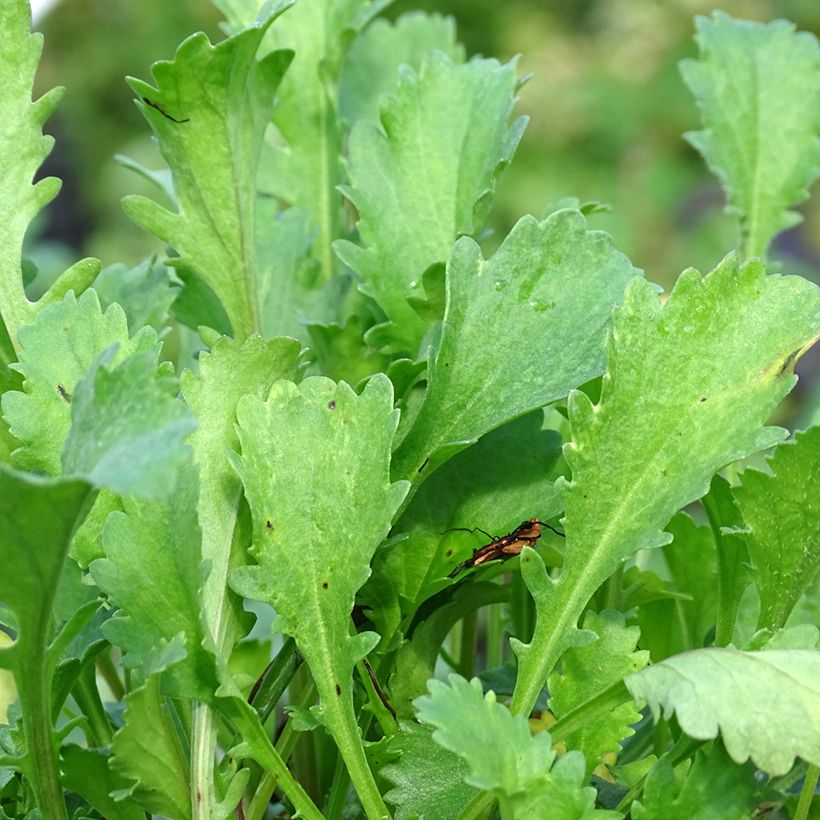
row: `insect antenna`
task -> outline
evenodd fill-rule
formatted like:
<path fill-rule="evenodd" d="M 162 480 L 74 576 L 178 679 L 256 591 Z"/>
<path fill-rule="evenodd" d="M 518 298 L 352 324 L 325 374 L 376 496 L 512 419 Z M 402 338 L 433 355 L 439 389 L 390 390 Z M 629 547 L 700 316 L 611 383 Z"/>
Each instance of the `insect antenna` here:
<path fill-rule="evenodd" d="M 566 537 L 564 532 L 562 532 L 551 525 L 543 521 L 537 520 L 533 523 L 537 523 L 553 532 L 555 534 L 563 538 Z"/>
<path fill-rule="evenodd" d="M 450 528 L 443 531 L 439 534 L 443 535 L 450 532 L 457 531 L 462 531 L 471 533 L 480 532 L 492 541 L 499 540 L 499 537 L 492 535 L 479 527 L 470 528 L 457 527 L 453 528 Z"/>

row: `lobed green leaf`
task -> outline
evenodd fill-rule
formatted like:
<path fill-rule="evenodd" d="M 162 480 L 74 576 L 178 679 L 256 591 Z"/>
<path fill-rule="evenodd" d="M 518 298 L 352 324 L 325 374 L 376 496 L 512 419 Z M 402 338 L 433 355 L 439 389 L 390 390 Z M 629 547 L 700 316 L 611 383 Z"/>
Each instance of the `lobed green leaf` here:
<path fill-rule="evenodd" d="M 528 553 L 523 574 L 539 608 L 534 641 L 517 647 L 520 673 L 513 710 L 529 710 L 548 673 L 568 643 L 585 603 L 620 563 L 640 550 L 661 546 L 671 538 L 662 529 L 677 509 L 707 493 L 711 476 L 721 467 L 780 440 L 784 430 L 763 426 L 774 408 L 795 384 L 791 366 L 820 330 L 820 292 L 814 284 L 798 277 L 767 276 L 759 260 L 739 266 L 731 254 L 706 278 L 693 269 L 682 273 L 667 303 L 663 307 L 650 285 L 639 278 L 629 286 L 623 307 L 615 310 L 607 369 L 598 405 L 578 391 L 569 397 L 573 441 L 564 448 L 572 474 L 572 482 L 558 482 L 565 509 L 566 550 L 560 580 L 549 580 L 535 553 Z"/>
<path fill-rule="evenodd" d="M 745 521 L 745 528 L 741 533 L 749 553 L 753 577 L 760 596 L 761 608 L 758 627 L 774 631 L 782 627 L 802 594 L 811 587 L 820 570 L 820 426 L 796 433 L 794 439 L 779 446 L 768 461 L 770 473 L 749 469 L 741 473 L 739 486 L 733 488 L 732 493 Z"/>
<path fill-rule="evenodd" d="M 508 125 L 517 85 L 514 62 L 501 66 L 496 60 L 475 60 L 459 65 L 442 52 L 432 52 L 417 72 L 403 66 L 397 92 L 383 102 L 380 126 L 363 119 L 351 131 L 348 163 L 351 187 L 345 191 L 359 214 L 358 230 L 364 247 L 340 240 L 335 247 L 342 260 L 364 280 L 363 291 L 375 299 L 390 321 L 378 331 L 372 343 L 416 356 L 426 325 L 410 306 L 408 298 L 423 296 L 422 275 L 432 264 L 445 262 L 458 235 L 478 233 L 489 210 L 496 178 L 513 154 L 525 126 L 523 117 Z"/>
<path fill-rule="evenodd" d="M 292 56 L 289 52 L 274 52 L 257 61 L 255 57 L 262 38 L 278 13 L 213 47 L 203 33 L 193 35 L 180 45 L 174 60 L 156 63 L 151 71 L 158 88 L 131 77 L 129 83 L 138 96 L 137 103 L 158 139 L 159 147 L 171 171 L 179 210 L 175 213 L 144 197 L 129 196 L 122 203 L 128 215 L 139 225 L 168 243 L 179 255 L 168 261 L 202 280 L 215 293 L 224 308 L 234 334 L 240 341 L 260 328 L 255 240 L 256 173 L 265 130 L 273 110 L 275 92 Z"/>
<path fill-rule="evenodd" d="M 648 704 L 656 720 L 662 716 L 668 718 L 674 713 L 682 730 L 691 737 L 700 740 L 711 740 L 720 733 L 729 756 L 740 765 L 750 758 L 757 767 L 772 775 L 782 775 L 790 770 L 797 755 L 813 765 L 820 765 L 820 654 L 815 650 L 779 649 L 746 653 L 732 648 L 706 648 L 674 656 L 626 678 L 625 682 L 634 699 Z"/>
<path fill-rule="evenodd" d="M 569 391 L 599 374 L 604 367 L 605 335 L 613 305 L 621 302 L 626 283 L 638 273 L 626 257 L 614 249 L 606 233 L 587 230 L 583 216 L 578 211 L 560 210 L 541 223 L 528 216 L 519 221 L 493 256 L 485 262 L 476 243 L 463 237 L 455 246 L 447 268 L 447 300 L 440 343 L 430 363 L 426 397 L 412 427 L 395 454 L 394 475 L 419 482 L 450 456 L 501 424 L 566 395 Z M 493 356 L 487 357 L 489 339 Z"/>
<path fill-rule="evenodd" d="M 699 60 L 683 60 L 680 69 L 700 108 L 705 130 L 684 135 L 705 159 L 726 190 L 730 210 L 738 216 L 741 229 L 741 251 L 743 255 L 765 257 L 770 242 L 778 232 L 799 222 L 802 217 L 788 208 L 808 198 L 808 187 L 820 172 L 820 51 L 816 37 L 809 33 L 795 33 L 794 25 L 781 19 L 767 24 L 737 20 L 717 11 L 711 18 L 697 17 Z"/>

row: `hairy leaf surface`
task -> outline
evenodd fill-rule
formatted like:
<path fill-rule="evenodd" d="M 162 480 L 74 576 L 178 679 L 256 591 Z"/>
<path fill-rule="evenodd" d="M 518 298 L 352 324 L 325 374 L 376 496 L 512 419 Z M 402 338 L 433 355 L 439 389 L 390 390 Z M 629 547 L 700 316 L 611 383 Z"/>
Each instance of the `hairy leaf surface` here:
<path fill-rule="evenodd" d="M 633 697 L 648 704 L 655 718 L 676 716 L 682 730 L 695 739 L 710 740 L 720 733 L 730 757 L 738 764 L 750 758 L 755 765 L 772 775 L 782 775 L 790 770 L 797 756 L 815 765 L 820 765 L 820 651 L 794 649 L 776 649 L 758 652 L 743 652 L 730 648 L 706 648 L 669 658 L 627 678 L 625 682 Z"/>
<path fill-rule="evenodd" d="M 791 207 L 807 198 L 809 186 L 820 172 L 820 51 L 816 38 L 810 33 L 795 33 L 793 24 L 780 20 L 766 24 L 732 19 L 720 11 L 709 18 L 697 17 L 700 59 L 682 61 L 681 72 L 700 106 L 705 130 L 685 135 L 724 184 L 730 208 L 740 219 L 743 255 L 764 257 L 774 235 L 802 219 Z"/>
<path fill-rule="evenodd" d="M 94 581 L 121 611 L 104 625 L 103 632 L 110 641 L 124 650 L 123 666 L 138 670 L 149 667 L 156 650 L 178 636 L 186 654 L 184 661 L 173 665 L 166 674 L 166 693 L 208 701 L 217 685 L 213 656 L 202 644 L 204 636 L 201 622 L 199 589 L 204 580 L 201 551 L 201 535 L 197 521 L 197 471 L 190 465 L 180 474 L 174 494 L 159 502 L 145 502 L 127 498 L 123 500 L 124 511 L 111 513 L 103 531 L 104 558 L 94 561 L 89 568 Z"/>
<path fill-rule="evenodd" d="M 748 530 L 742 534 L 749 552 L 754 580 L 760 595 L 761 609 L 758 627 L 774 630 L 782 627 L 803 592 L 811 586 L 820 569 L 820 426 L 796 434 L 794 440 L 780 445 L 769 460 L 770 475 L 750 468 L 741 474 L 741 484 L 732 491 Z"/>
<path fill-rule="evenodd" d="M 412 428 L 396 452 L 394 475 L 416 481 L 426 477 L 449 456 L 500 424 L 557 399 L 602 372 L 604 365 L 606 331 L 614 304 L 620 304 L 627 281 L 638 273 L 624 255 L 615 250 L 606 233 L 588 230 L 580 212 L 562 209 L 540 223 L 528 216 L 520 220 L 490 260 L 483 260 L 477 243 L 464 237 L 454 247 L 447 269 L 447 299 L 441 341 L 430 365 L 427 394 Z"/>
<path fill-rule="evenodd" d="M 24 445 L 14 453 L 14 464 L 24 469 L 55 475 L 60 475 L 62 451 L 71 426 L 71 401 L 77 385 L 98 357 L 111 346 L 117 345 L 112 364 L 117 365 L 134 353 L 141 351 L 159 352 L 159 343 L 155 332 L 149 328 L 143 328 L 130 338 L 125 312 L 118 304 L 111 305 L 103 313 L 96 292 L 88 290 L 77 299 L 73 293 L 68 293 L 62 301 L 43 310 L 32 324 L 22 328 L 19 335 L 20 349 L 19 363 L 13 367 L 24 376 L 23 391 L 11 391 L 4 393 L 2 401 L 3 412 L 12 432 Z"/>
<path fill-rule="evenodd" d="M 158 88 L 133 78 L 128 79 L 138 98 L 138 105 L 155 133 L 161 151 L 172 172 L 179 211 L 175 213 L 144 197 L 130 196 L 122 202 L 127 213 L 138 225 L 170 244 L 179 255 L 167 263 L 189 269 L 213 290 L 227 313 L 234 335 L 241 340 L 260 328 L 255 247 L 256 172 L 264 133 L 274 105 L 274 94 L 291 57 L 290 52 L 273 52 L 257 62 L 255 55 L 264 34 L 277 14 L 272 16 L 213 47 L 203 33 L 193 35 L 180 45 L 174 60 L 155 63 L 151 71 Z"/>
<path fill-rule="evenodd" d="M 77 386 L 72 399 L 72 424 L 63 452 L 63 470 L 66 474 L 87 476 L 94 485 L 122 494 L 132 494 L 143 498 L 158 499 L 170 493 L 177 480 L 177 471 L 190 461 L 191 448 L 182 441 L 197 425 L 188 407 L 177 398 L 177 381 L 170 365 L 156 363 L 157 351 L 143 351 L 134 354 L 110 370 L 106 366 L 117 354 L 109 348 L 97 360 Z"/>
<path fill-rule="evenodd" d="M 419 718 L 434 727 L 433 739 L 442 746 L 462 758 L 470 769 L 465 782 L 480 789 L 492 791 L 498 797 L 503 818 L 539 817 L 566 820 L 618 815 L 594 810 L 595 788 L 584 787 L 584 758 L 579 752 L 569 752 L 557 761 L 548 732 L 531 735 L 527 721 L 496 702 L 493 691 L 484 695 L 478 678 L 469 682 L 457 675 L 449 675 L 449 685 L 437 680 L 428 682 L 430 695 L 418 698 L 415 703 Z"/>
<path fill-rule="evenodd" d="M 346 384 L 315 376 L 298 386 L 286 381 L 275 382 L 266 401 L 252 395 L 244 397 L 236 407 L 242 456 L 235 460 L 253 516 L 255 566 L 241 567 L 232 573 L 232 585 L 241 595 L 270 603 L 279 615 L 278 629 L 294 637 L 311 670 L 321 699 L 321 715 L 337 742 L 357 787 L 356 773 L 365 762 L 353 709 L 352 667 L 370 651 L 379 638 L 373 633 L 350 635 L 354 596 L 370 574 L 369 564 L 376 549 L 389 530 L 391 518 L 406 492 L 406 484 L 389 482 L 389 457 L 398 414 L 392 407 L 392 388 L 385 376 L 371 378 L 360 397 Z"/>
<path fill-rule="evenodd" d="M 645 280 L 632 281 L 623 306 L 615 311 L 608 361 L 600 402 L 596 405 L 582 392 L 573 392 L 569 404 L 573 441 L 564 447 L 573 481 L 558 483 L 565 510 L 566 550 L 560 580 L 549 580 L 537 555 L 531 552 L 522 564 L 525 579 L 537 603 L 538 617 L 533 643 L 517 647 L 520 673 L 513 709 L 528 711 L 545 679 L 565 647 L 574 640 L 573 630 L 586 602 L 620 563 L 641 549 L 657 548 L 671 539 L 662 529 L 677 509 L 706 494 L 712 474 L 726 464 L 774 444 L 783 437 L 783 429 L 763 426 L 768 416 L 796 382 L 791 366 L 820 330 L 820 289 L 800 277 L 766 276 L 762 264 L 753 260 L 740 267 L 731 254 L 706 278 L 692 269 L 682 274 L 665 306 Z"/>
<path fill-rule="evenodd" d="M 418 12 L 403 14 L 395 23 L 384 19 L 376 19 L 355 39 L 347 53 L 339 84 L 339 114 L 349 126 L 362 119 L 378 124 L 380 117 L 380 98 L 394 91 L 399 80 L 398 73 L 400 66 L 407 65 L 418 72 L 424 57 L 434 51 L 444 52 L 455 64 L 464 62 L 464 49 L 456 40 L 455 22 L 452 18 Z"/>
<path fill-rule="evenodd" d="M 508 125 L 516 88 L 515 65 L 476 59 L 464 64 L 456 64 L 442 52 L 433 52 L 418 72 L 402 67 L 397 92 L 383 102 L 380 126 L 365 120 L 354 125 L 350 139 L 349 169 L 351 188 L 346 192 L 359 213 L 358 229 L 364 248 L 346 241 L 335 244 L 342 260 L 364 279 L 363 290 L 380 304 L 391 323 L 378 334 L 380 343 L 400 352 L 416 355 L 426 326 L 407 300 L 423 296 L 422 275 L 432 264 L 445 262 L 458 235 L 478 233 L 491 203 L 496 177 L 509 160 L 526 125 L 522 118 Z"/>

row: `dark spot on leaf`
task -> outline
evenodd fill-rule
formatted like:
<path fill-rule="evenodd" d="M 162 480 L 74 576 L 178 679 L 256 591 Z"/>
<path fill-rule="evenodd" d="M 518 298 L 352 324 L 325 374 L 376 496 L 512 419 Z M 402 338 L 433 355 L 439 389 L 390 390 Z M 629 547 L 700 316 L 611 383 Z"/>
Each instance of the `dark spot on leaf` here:
<path fill-rule="evenodd" d="M 707 401 L 707 397 L 706 396 L 702 396 L 699 401 L 702 403 L 703 402 Z"/>
<path fill-rule="evenodd" d="M 417 472 L 420 473 L 423 471 L 429 462 L 429 456 L 428 459 L 427 457 L 419 468 Z"/>
<path fill-rule="evenodd" d="M 269 532 L 273 532 L 274 528 L 273 524 L 270 520 L 266 520 L 266 528 Z"/>
<path fill-rule="evenodd" d="M 337 683 L 336 682 L 335 688 L 337 696 L 341 696 L 342 692 L 341 686 Z"/>
<path fill-rule="evenodd" d="M 71 403 L 71 394 L 66 390 L 62 384 L 58 383 L 56 386 L 56 390 L 60 397 L 67 403 Z"/>
<path fill-rule="evenodd" d="M 452 549 L 448 549 L 445 553 L 445 557 L 450 558 L 448 557 L 452 557 L 453 553 L 453 551 Z"/>
<path fill-rule="evenodd" d="M 322 583 L 322 588 L 326 590 L 329 588 L 329 584 L 326 581 Z"/>
<path fill-rule="evenodd" d="M 336 408 L 336 404 L 335 400 L 330 400 L 332 401 L 329 401 L 327 407 L 331 410 L 335 409 Z"/>

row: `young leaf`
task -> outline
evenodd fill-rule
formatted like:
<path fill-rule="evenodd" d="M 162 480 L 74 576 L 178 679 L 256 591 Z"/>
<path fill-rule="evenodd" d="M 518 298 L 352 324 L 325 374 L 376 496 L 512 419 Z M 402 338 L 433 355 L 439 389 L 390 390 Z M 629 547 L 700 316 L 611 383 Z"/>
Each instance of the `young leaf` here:
<path fill-rule="evenodd" d="M 391 322 L 378 333 L 379 345 L 416 355 L 426 326 L 406 300 L 423 295 L 419 286 L 426 269 L 447 259 L 454 240 L 461 234 L 477 234 L 490 207 L 496 176 L 511 158 L 526 123 L 522 117 L 510 125 L 507 121 L 513 105 L 516 85 L 515 64 L 500 65 L 496 60 L 475 60 L 459 66 L 443 53 L 435 52 L 425 60 L 418 74 L 408 67 L 402 68 L 396 96 L 388 98 L 382 107 L 381 126 L 360 120 L 351 132 L 349 166 L 351 186 L 346 192 L 359 214 L 358 229 L 365 248 L 343 240 L 334 245 L 342 260 L 364 280 L 363 290 L 377 301 Z"/>
<path fill-rule="evenodd" d="M 32 324 L 21 329 L 19 335 L 19 363 L 13 367 L 24 376 L 23 391 L 10 391 L 3 394 L 2 403 L 3 412 L 12 432 L 24 445 L 14 453 L 14 463 L 20 468 L 59 476 L 61 469 L 61 454 L 70 429 L 72 400 L 77 384 L 104 350 L 117 344 L 112 364 L 119 364 L 132 354 L 141 351 L 160 352 L 156 333 L 150 328 L 143 328 L 130 338 L 125 313 L 119 305 L 112 305 L 103 313 L 95 291 L 89 289 L 77 299 L 71 292 L 60 302 L 43 310 Z"/>
<path fill-rule="evenodd" d="M 539 609 L 535 633 L 530 645 L 518 645 L 519 675 L 512 710 L 527 713 L 563 649 L 576 638 L 572 632 L 587 601 L 619 564 L 641 549 L 658 547 L 671 539 L 662 529 L 677 509 L 705 494 L 711 476 L 722 466 L 775 443 L 784 436 L 782 429 L 763 426 L 776 405 L 796 383 L 790 366 L 820 330 L 818 287 L 799 277 L 768 276 L 757 259 L 739 267 L 731 254 L 706 278 L 692 269 L 682 274 L 665 306 L 648 283 L 638 278 L 629 286 L 623 307 L 615 310 L 608 363 L 600 401 L 596 406 L 581 391 L 571 394 L 569 405 L 573 442 L 564 447 L 573 481 L 558 482 L 565 509 L 566 548 L 561 575 L 557 583 L 549 579 L 536 553 L 528 553 L 521 568 Z"/>
<path fill-rule="evenodd" d="M 414 722 L 402 721 L 400 731 L 390 740 L 390 750 L 399 754 L 398 760 L 384 767 L 379 774 L 395 785 L 385 796 L 386 800 L 397 807 L 395 820 L 411 820 L 418 817 L 458 817 L 461 811 L 477 793 L 476 789 L 464 782 L 469 773 L 466 764 L 455 754 L 434 741 L 431 729 Z"/>
<path fill-rule="evenodd" d="M 177 479 L 177 472 L 190 459 L 191 451 L 183 440 L 197 425 L 188 407 L 177 398 L 177 380 L 169 374 L 172 368 L 156 364 L 156 352 L 137 352 L 109 371 L 106 366 L 115 357 L 115 351 L 110 349 L 103 353 L 76 387 L 72 400 L 72 424 L 63 452 L 63 471 L 69 475 L 81 475 L 97 486 L 122 494 L 129 494 L 150 499 L 159 499 L 171 492 Z"/>
<path fill-rule="evenodd" d="M 266 143 L 259 180 L 260 191 L 273 195 L 309 214 L 311 223 L 317 230 L 315 253 L 320 268 L 319 281 L 326 282 L 333 277 L 335 263 L 330 244 L 342 233 L 343 217 L 342 199 L 337 188 L 343 181 L 342 159 L 342 134 L 336 111 L 335 92 L 346 48 L 350 40 L 390 0 L 299 0 L 270 31 L 265 46 L 294 50 L 294 59 L 282 83 L 279 102 L 273 113 L 273 121 L 287 145 Z M 259 3 L 252 3 L 251 13 L 255 15 Z M 234 26 L 238 22 L 234 14 L 229 16 Z"/>
<path fill-rule="evenodd" d="M 229 569 L 236 560 L 233 539 L 242 492 L 241 482 L 228 461 L 227 452 L 237 447 L 239 440 L 235 428 L 237 402 L 248 393 L 264 398 L 274 382 L 283 378 L 297 379 L 299 372 L 300 344 L 292 339 L 281 338 L 268 340 L 253 336 L 241 344 L 222 336 L 213 346 L 210 352 L 200 355 L 198 373 L 186 370 L 181 376 L 181 392 L 198 419 L 198 427 L 190 439 L 199 473 L 200 490 L 197 505 L 197 517 L 202 533 L 202 559 L 209 563 L 210 569 L 202 593 L 202 610 L 219 653 L 229 652 L 243 633 L 240 623 L 245 619 L 241 602 L 227 587 Z"/>
<path fill-rule="evenodd" d="M 262 39 L 278 13 L 213 47 L 203 33 L 193 35 L 180 46 L 174 60 L 154 64 L 152 72 L 157 88 L 130 77 L 129 83 L 138 96 L 138 105 L 154 131 L 161 151 L 172 172 L 179 211 L 175 213 L 144 197 L 130 196 L 122 202 L 127 214 L 139 225 L 168 243 L 179 255 L 167 263 L 189 269 L 212 289 L 226 311 L 234 335 L 241 340 L 260 328 L 255 247 L 256 172 L 264 133 L 272 113 L 276 89 L 291 58 L 290 52 L 273 52 L 258 62 L 254 57 Z"/>
<path fill-rule="evenodd" d="M 583 626 L 596 634 L 599 639 L 582 647 L 571 648 L 563 655 L 561 673 L 551 675 L 548 685 L 550 694 L 549 709 L 559 719 L 575 708 L 604 691 L 608 686 L 641 669 L 649 663 L 649 653 L 645 651 L 634 651 L 641 631 L 636 627 L 626 627 L 624 614 L 613 610 L 605 610 L 599 615 L 591 611 L 586 612 Z M 620 749 L 620 741 L 634 734 L 631 725 L 640 721 L 641 716 L 632 703 L 627 702 L 616 708 L 606 716 L 563 738 L 567 748 L 583 752 L 588 776 L 606 753 L 617 753 Z"/>
<path fill-rule="evenodd" d="M 186 651 L 184 661 L 174 664 L 164 675 L 164 691 L 168 694 L 208 702 L 217 686 L 213 655 L 204 647 L 199 590 L 203 582 L 200 530 L 197 521 L 197 472 L 190 464 L 180 473 L 174 493 L 162 502 L 143 502 L 128 498 L 123 500 L 124 512 L 113 512 L 108 518 L 103 533 L 105 558 L 93 561 L 89 569 L 96 584 L 121 611 L 103 626 L 103 632 L 110 641 L 124 650 L 123 666 L 132 669 L 149 668 L 156 650 L 177 637 Z"/>
<path fill-rule="evenodd" d="M 0 100 L 0 223 L 3 227 L 3 239 L 0 243 L 0 317 L 13 347 L 19 353 L 18 332 L 21 327 L 32 322 L 38 309 L 51 302 L 59 291 L 72 287 L 78 292 L 85 289 L 99 271 L 99 261 L 90 259 L 84 260 L 65 271 L 40 303 L 29 303 L 23 288 L 22 249 L 25 233 L 36 214 L 56 196 L 61 183 L 56 177 L 46 177 L 31 184 L 41 164 L 51 151 L 55 139 L 42 133 L 43 124 L 54 111 L 62 94 L 63 88 L 53 88 L 33 103 L 31 98 L 34 75 L 42 48 L 42 34 L 29 32 L 31 9 L 28 0 L 8 0 L 0 5 L 0 86 L 3 90 Z"/>
<path fill-rule="evenodd" d="M 656 720 L 675 714 L 682 730 L 691 737 L 700 740 L 711 740 L 720 733 L 730 757 L 737 763 L 744 763 L 749 757 L 755 765 L 771 775 L 782 775 L 790 770 L 797 755 L 813 765 L 820 763 L 820 653 L 812 650 L 778 649 L 756 652 L 743 652 L 730 648 L 708 648 L 693 651 L 669 658 L 627 678 L 625 682 L 634 699 L 648 704 Z"/>
<path fill-rule="evenodd" d="M 182 820 L 190 820 L 192 816 L 188 761 L 179 739 L 175 720 L 171 713 L 172 703 L 163 699 L 160 686 L 162 674 L 185 658 L 182 635 L 159 647 L 146 671 L 147 678 L 144 684 L 130 692 L 125 699 L 124 726 L 114 735 L 110 765 L 112 771 L 129 782 L 129 786 L 113 794 L 115 800 L 128 798 L 149 812 Z"/>
<path fill-rule="evenodd" d="M 644 787 L 642 799 L 632 804 L 630 814 L 636 820 L 706 820 L 719 811 L 720 820 L 745 820 L 754 815 L 753 808 L 765 798 L 766 790 L 755 777 L 755 768 L 750 764 L 739 766 L 732 761 L 720 743 L 715 743 L 710 750 L 699 750 L 690 768 L 684 763 L 676 772 L 668 758 L 662 758 L 651 771 Z"/>
<path fill-rule="evenodd" d="M 135 334 L 140 328 L 149 325 L 160 331 L 167 323 L 168 311 L 179 293 L 179 288 L 172 285 L 166 267 L 158 263 L 155 258 L 149 258 L 130 268 L 122 264 L 117 264 L 106 267 L 95 280 L 94 287 L 104 311 L 114 302 L 118 303 L 126 313 L 129 331 Z"/>
<path fill-rule="evenodd" d="M 432 739 L 466 761 L 469 772 L 465 782 L 482 790 L 492 791 L 499 800 L 503 818 L 548 817 L 557 820 L 576 820 L 589 817 L 616 817 L 614 813 L 596 811 L 594 805 L 596 792 L 594 788 L 584 786 L 584 760 L 579 752 L 568 752 L 553 765 L 556 755 L 547 732 L 532 735 L 526 720 L 496 702 L 493 691 L 484 695 L 478 678 L 469 682 L 457 675 L 449 675 L 449 685 L 436 680 L 428 682 L 430 694 L 415 701 L 419 719 L 435 728 Z"/>
<path fill-rule="evenodd" d="M 56 658 L 47 648 L 52 635 L 52 614 L 60 578 L 73 531 L 85 514 L 91 488 L 86 482 L 77 480 L 55 480 L 16 472 L 0 464 L 0 561 L 5 570 L 0 574 L 0 601 L 14 613 L 17 639 L 13 646 L 0 650 L 0 666 L 13 671 L 17 685 L 24 742 L 23 756 L 16 764 L 25 774 L 43 816 L 60 820 L 67 818 L 59 774 L 56 739 L 51 724 L 51 688 Z"/>
<path fill-rule="evenodd" d="M 434 51 L 444 52 L 455 65 L 464 61 L 464 49 L 456 40 L 455 22 L 452 18 L 418 12 L 403 14 L 395 23 L 384 19 L 376 19 L 354 40 L 347 54 L 339 84 L 339 110 L 342 118 L 349 127 L 361 119 L 378 124 L 380 116 L 380 98 L 394 91 L 398 80 L 397 73 L 401 65 L 409 65 L 415 72 L 420 69 L 423 59 Z"/>
<path fill-rule="evenodd" d="M 270 603 L 279 615 L 278 628 L 294 637 L 311 670 L 320 696 L 322 718 L 337 743 L 366 811 L 383 811 L 383 803 L 366 763 L 353 708 L 352 667 L 370 651 L 379 637 L 372 633 L 350 636 L 350 619 L 356 593 L 368 577 L 373 552 L 389 531 L 391 518 L 407 490 L 403 483 L 390 484 L 389 472 L 390 449 L 398 414 L 392 408 L 392 388 L 386 377 L 377 374 L 358 397 L 345 383 L 336 384 L 325 378 L 310 378 L 298 386 L 284 380 L 273 385 L 267 401 L 252 395 L 244 397 L 236 407 L 242 455 L 235 461 L 253 517 L 255 567 L 239 567 L 232 575 L 232 585 L 241 595 Z"/>
<path fill-rule="evenodd" d="M 705 159 L 726 190 L 730 210 L 740 218 L 742 255 L 764 257 L 774 235 L 802 219 L 790 207 L 808 198 L 808 187 L 820 172 L 820 53 L 816 37 L 808 33 L 795 33 L 793 24 L 780 20 L 765 24 L 734 20 L 722 12 L 715 12 L 712 18 L 697 17 L 699 60 L 683 60 L 680 71 L 700 106 L 705 130 L 684 135 Z"/>
<path fill-rule="evenodd" d="M 430 365 L 427 394 L 412 428 L 395 453 L 394 475 L 419 482 L 455 452 L 502 423 L 559 398 L 600 373 L 604 367 L 605 335 L 613 304 L 621 303 L 626 282 L 638 273 L 603 232 L 587 230 L 581 213 L 562 209 L 540 223 L 528 216 L 520 220 L 491 259 L 484 261 L 475 242 L 466 237 L 456 242 L 447 269 L 447 302 L 441 341 Z M 487 357 L 488 339 L 492 340 L 492 357 Z"/>
<path fill-rule="evenodd" d="M 777 630 L 783 626 L 802 593 L 809 589 L 820 570 L 820 426 L 795 435 L 794 440 L 780 445 L 769 460 L 770 475 L 750 468 L 741 474 L 741 483 L 732 492 L 748 529 L 743 534 L 752 564 L 752 574 L 760 595 L 761 607 L 758 628 Z"/>

